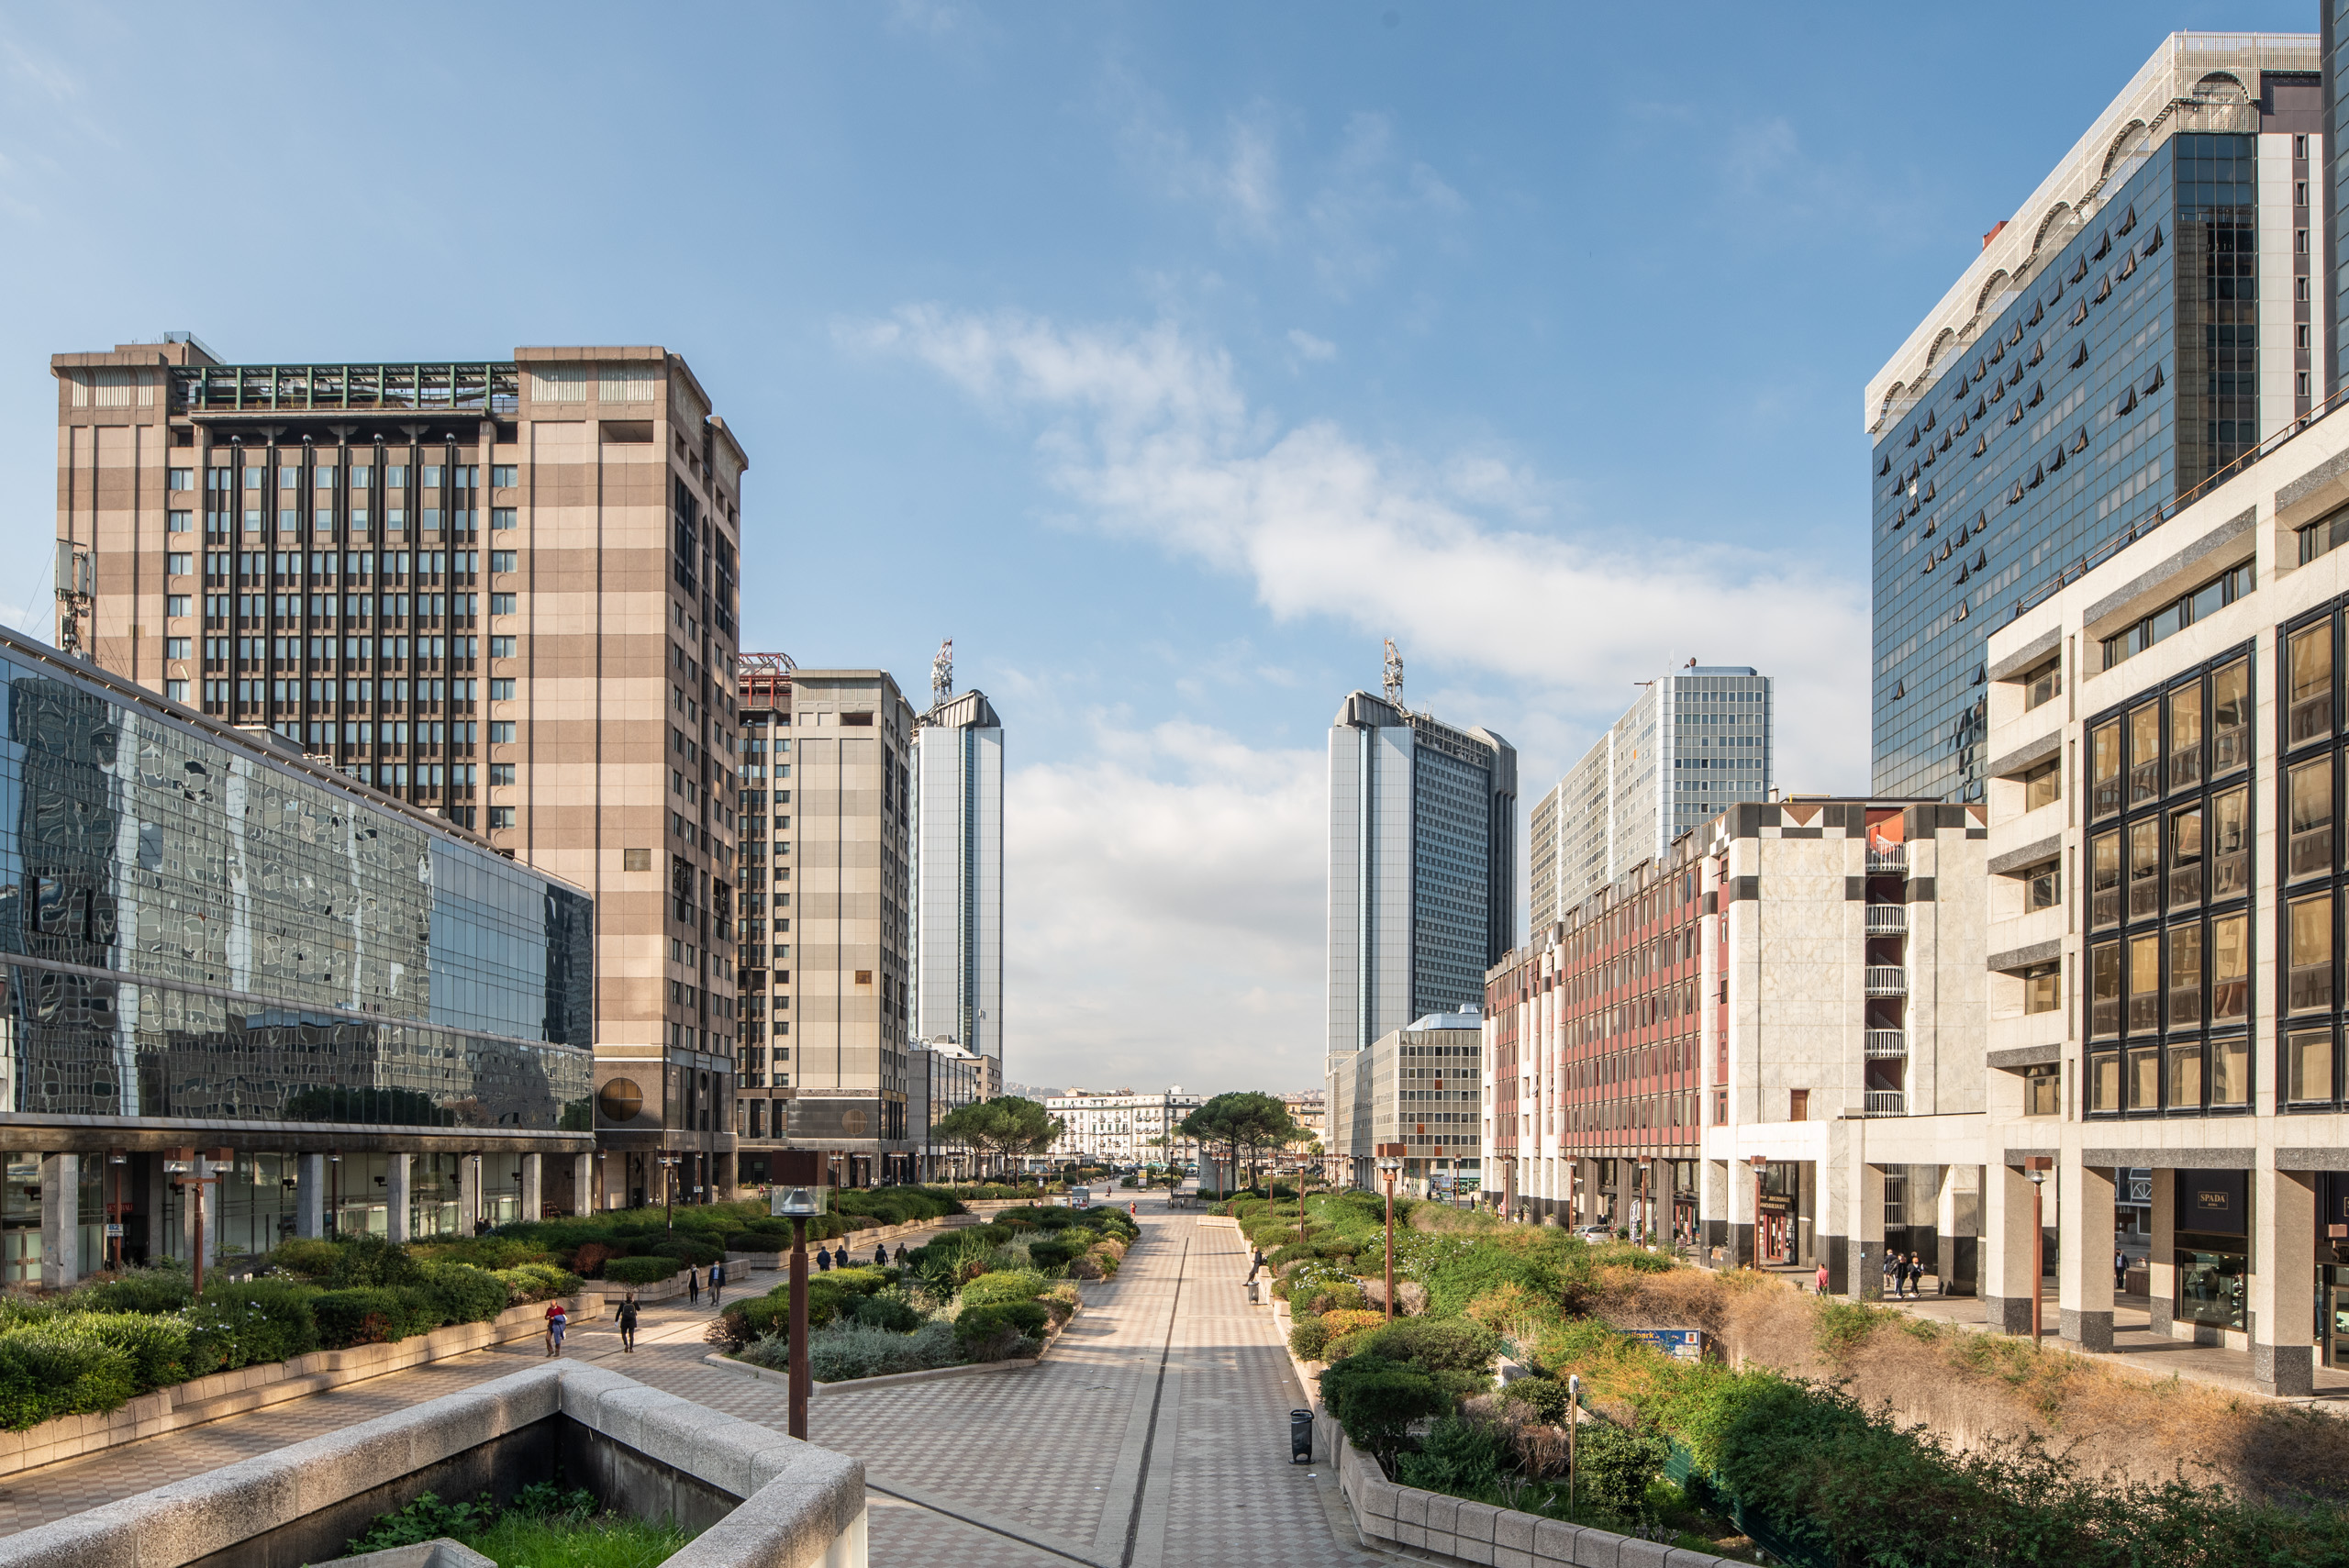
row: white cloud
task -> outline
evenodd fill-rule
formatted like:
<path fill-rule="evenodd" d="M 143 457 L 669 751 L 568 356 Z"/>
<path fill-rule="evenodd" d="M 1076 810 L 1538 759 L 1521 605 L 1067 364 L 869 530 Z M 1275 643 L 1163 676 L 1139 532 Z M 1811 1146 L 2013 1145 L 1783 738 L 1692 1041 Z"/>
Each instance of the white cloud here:
<path fill-rule="evenodd" d="M 1169 722 L 1143 731 L 1101 728 L 1090 760 L 1015 769 L 1007 782 L 1007 1050 L 1010 1076 L 1033 1084 L 1201 1089 L 1308 1087 L 1320 1080 L 1326 761 L 1316 751 L 1252 750 L 1219 730 Z"/>
<path fill-rule="evenodd" d="M 1335 358 L 1337 351 L 1336 344 L 1299 328 L 1291 328 L 1286 335 L 1287 341 L 1299 358 L 1311 361 L 1327 361 Z"/>
<path fill-rule="evenodd" d="M 1548 517 L 1556 483 L 1487 455 L 1439 459 L 1369 447 L 1328 419 L 1284 427 L 1251 406 L 1223 350 L 1196 342 L 1174 327 L 1068 328 L 1015 314 L 979 316 L 914 307 L 846 334 L 853 343 L 923 361 L 1006 419 L 1041 418 L 1037 448 L 1050 481 L 1098 526 L 1245 578 L 1278 617 L 1331 617 L 1372 635 L 1396 635 L 1415 660 L 1487 672 L 1514 685 L 1527 706 L 1564 708 L 1587 728 L 1609 721 L 1629 702 L 1630 683 L 1686 662 L 1751 664 L 1778 678 L 1778 776 L 1802 788 L 1856 790 L 1865 787 L 1867 612 L 1865 584 L 1797 557 L 1678 537 L 1667 475 L 1658 475 L 1654 510 L 1560 529 Z"/>

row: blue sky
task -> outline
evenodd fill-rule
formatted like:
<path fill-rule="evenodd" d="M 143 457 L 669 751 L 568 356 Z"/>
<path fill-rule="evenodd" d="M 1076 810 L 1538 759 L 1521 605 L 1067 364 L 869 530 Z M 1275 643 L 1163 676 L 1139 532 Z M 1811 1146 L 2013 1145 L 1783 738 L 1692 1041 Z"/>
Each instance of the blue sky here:
<path fill-rule="evenodd" d="M 685 355 L 752 456 L 745 494 L 745 644 L 818 664 L 885 665 L 918 696 L 941 637 L 1009 726 L 1008 1073 L 1028 1083 L 1290 1088 L 1319 1081 L 1325 729 L 1345 691 L 1377 684 L 1382 636 L 1403 645 L 1411 702 L 1516 741 L 1530 803 L 1655 672 L 1695 656 L 1779 676 L 1780 782 L 1802 791 L 1866 787 L 1865 382 L 2169 29 L 2314 30 L 2314 3 L 1972 8 L 1349 5 L 859 6 L 0 7 L 0 538 L 17 568 L 0 611 L 47 634 L 39 584 L 54 509 L 50 354 L 191 328 L 231 361 L 497 357 L 518 344 L 660 342 Z"/>

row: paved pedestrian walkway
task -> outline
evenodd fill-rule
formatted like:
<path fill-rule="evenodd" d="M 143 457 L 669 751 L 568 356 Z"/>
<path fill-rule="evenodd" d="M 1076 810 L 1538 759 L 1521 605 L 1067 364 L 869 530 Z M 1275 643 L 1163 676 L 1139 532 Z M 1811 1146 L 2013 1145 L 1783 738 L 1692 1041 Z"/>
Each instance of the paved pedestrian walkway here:
<path fill-rule="evenodd" d="M 1364 1551 L 1331 1504 L 1329 1464 L 1290 1465 L 1286 1415 L 1301 1397 L 1267 1310 L 1244 1304 L 1247 1246 L 1238 1233 L 1152 1200 L 1142 1206 L 1143 1236 L 1114 1280 L 1085 1285 L 1086 1306 L 1041 1367 L 816 1396 L 810 1407 L 811 1440 L 864 1461 L 870 1491 L 870 1557 L 874 1568 L 1040 1568 L 1074 1562 L 1101 1568 L 1195 1568 L 1260 1563 L 1311 1568 L 1366 1568 L 1390 1560 Z M 0 1535 L 521 1368 L 540 1353 L 530 1343 L 467 1356 L 0 1482 Z M 574 1328 L 569 1351 L 726 1413 L 783 1429 L 787 1422 L 783 1385 L 706 1363 L 708 1310 L 672 1302 L 645 1308 L 636 1352 L 624 1352 L 608 1319 Z M 763 1293 L 777 1277 L 761 1273 L 740 1287 Z"/>

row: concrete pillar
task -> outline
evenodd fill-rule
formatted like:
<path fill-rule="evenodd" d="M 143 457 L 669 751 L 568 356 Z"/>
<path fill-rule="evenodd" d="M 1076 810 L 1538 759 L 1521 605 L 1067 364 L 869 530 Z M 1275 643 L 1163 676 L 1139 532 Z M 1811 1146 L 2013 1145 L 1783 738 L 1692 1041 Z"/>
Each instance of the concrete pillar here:
<path fill-rule="evenodd" d="M 2030 1333 L 2032 1298 L 2040 1287 L 2035 1273 L 2032 1228 L 2033 1186 L 2020 1167 L 2001 1162 L 1985 1168 L 1983 1203 L 1984 1321 L 1994 1330 L 2020 1336 Z"/>
<path fill-rule="evenodd" d="M 2058 1280 L 2059 1333 L 2064 1340 L 2088 1351 L 2110 1351 L 2112 1345 L 2115 1230 L 2114 1169 L 2074 1163 L 2068 1157 L 2060 1169 Z"/>
<path fill-rule="evenodd" d="M 295 1233 L 298 1238 L 314 1239 L 325 1236 L 328 1196 L 328 1175 L 326 1156 L 321 1153 L 306 1153 L 297 1156 Z"/>
<path fill-rule="evenodd" d="M 1753 1167 L 1747 1161 L 1726 1162 L 1727 1262 L 1731 1267 L 1751 1267 L 1756 1262 L 1756 1193 Z"/>
<path fill-rule="evenodd" d="M 596 1211 L 595 1178 L 597 1163 L 596 1156 L 591 1152 L 573 1156 L 573 1212 L 582 1217 Z"/>
<path fill-rule="evenodd" d="M 527 1153 L 520 1158 L 520 1180 L 519 1218 L 526 1222 L 536 1221 L 542 1218 L 543 1202 L 542 1190 L 542 1156 L 537 1153 Z"/>
<path fill-rule="evenodd" d="M 1627 1156 L 1614 1160 L 1615 1184 L 1613 1229 L 1630 1231 L 1633 1224 L 1633 1205 L 1635 1197 L 1635 1162 Z"/>
<path fill-rule="evenodd" d="M 1845 1253 L 1852 1282 L 1847 1293 L 1861 1300 L 1873 1301 L 1882 1299 L 1885 1245 L 1885 1167 L 1861 1161 L 1853 1169 L 1850 1191 L 1852 1229 L 1845 1240 Z"/>
<path fill-rule="evenodd" d="M 2271 1160 L 2253 1170 L 2251 1275 L 2247 1293 L 2254 1381 L 2263 1393 L 2299 1398 L 2312 1393 L 2316 1211 L 2313 1176 L 2307 1173 L 2275 1171 Z"/>
<path fill-rule="evenodd" d="M 1730 1168 L 1727 1161 L 1707 1160 L 1702 1163 L 1700 1198 L 1700 1230 L 1706 1262 L 1731 1262 L 1728 1250 L 1731 1229 Z M 1713 1255 L 1717 1249 L 1722 1254 L 1717 1260 Z"/>
<path fill-rule="evenodd" d="M 2149 1329 L 2156 1335 L 2167 1335 L 2174 1318 L 2176 1286 L 2176 1171 L 2156 1166 L 2151 1173 L 2151 1238 L 2148 1267 Z"/>
<path fill-rule="evenodd" d="M 386 1215 L 386 1240 L 394 1243 L 406 1243 L 410 1238 L 411 1216 L 411 1155 L 404 1152 L 388 1154 L 385 1191 Z"/>
<path fill-rule="evenodd" d="M 79 1249 L 79 1155 L 70 1153 L 43 1154 L 40 1163 L 42 1212 L 40 1280 L 45 1289 L 63 1289 L 75 1284 L 81 1277 Z"/>
<path fill-rule="evenodd" d="M 482 1199 L 484 1156 L 478 1153 L 461 1155 L 458 1161 L 460 1188 L 458 1234 L 470 1237 L 475 1233 L 483 1213 Z"/>

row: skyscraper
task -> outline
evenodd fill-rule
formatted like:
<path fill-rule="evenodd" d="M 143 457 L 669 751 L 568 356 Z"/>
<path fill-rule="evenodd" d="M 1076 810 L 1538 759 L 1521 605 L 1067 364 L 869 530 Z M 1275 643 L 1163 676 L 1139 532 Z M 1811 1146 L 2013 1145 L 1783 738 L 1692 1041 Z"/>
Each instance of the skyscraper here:
<path fill-rule="evenodd" d="M 981 1093 L 995 1094 L 1002 1082 L 1003 862 L 1003 727 L 984 692 L 952 693 L 951 664 L 941 663 L 931 708 L 920 718 L 915 747 L 916 784 L 914 974 L 917 1035 L 929 1041 L 947 1037 L 984 1059 L 988 1080 Z"/>
<path fill-rule="evenodd" d="M 599 908 L 594 1033 L 602 1190 L 609 1201 L 703 1200 L 733 1184 L 735 644 L 742 450 L 681 357 L 656 347 L 518 349 L 501 361 L 228 364 L 184 332 L 163 341 L 51 358 L 58 388 L 59 642 L 234 727 L 266 728 L 320 763 L 487 837 L 495 847 L 587 890 Z"/>
<path fill-rule="evenodd" d="M 2172 34 L 2009 220 L 1993 226 L 1973 262 L 1865 389 L 1873 494 L 1875 793 L 1886 796 L 1983 799 L 1987 637 L 2059 577 L 2095 562 L 2313 406 L 2326 308 L 2315 299 L 2332 251 L 2312 197 L 2327 162 L 2318 39 L 2313 35 Z"/>
<path fill-rule="evenodd" d="M 1513 944 L 1517 754 L 1508 741 L 1486 730 L 1457 728 L 1400 706 L 1399 670 L 1384 700 L 1357 690 L 1345 699 L 1330 733 L 1330 824 L 1329 906 L 1328 1048 L 1331 1053 L 1359 1050 L 1427 1014 L 1482 1004 L 1484 971 Z"/>
<path fill-rule="evenodd" d="M 1659 859 L 1678 835 L 1708 821 L 1733 803 L 1766 799 L 1774 785 L 1771 681 L 1750 668 L 1692 665 L 1644 684 L 1639 698 L 1533 809 L 1529 831 L 1531 929 L 1538 931 L 1642 862 Z"/>

